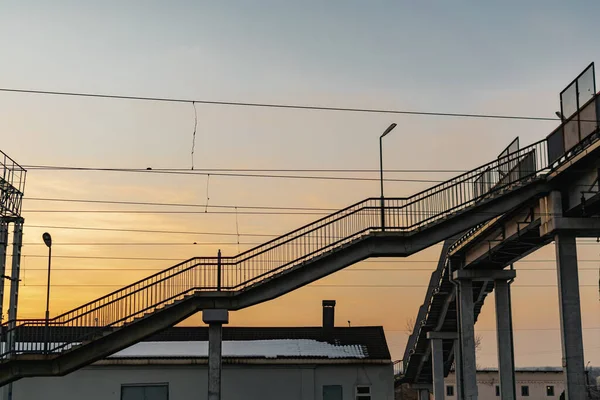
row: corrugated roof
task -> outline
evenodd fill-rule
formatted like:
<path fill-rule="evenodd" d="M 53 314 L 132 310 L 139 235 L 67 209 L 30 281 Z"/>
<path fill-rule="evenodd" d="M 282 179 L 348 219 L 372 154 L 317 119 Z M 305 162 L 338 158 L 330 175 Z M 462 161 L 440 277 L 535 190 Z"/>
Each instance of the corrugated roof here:
<path fill-rule="evenodd" d="M 362 359 L 373 360 L 392 360 L 382 326 L 354 327 L 337 327 L 330 329 L 325 329 L 321 327 L 230 327 L 224 326 L 223 331 L 223 342 L 246 342 L 294 340 L 297 346 L 300 340 L 306 340 L 320 343 L 321 348 L 329 348 L 336 347 L 340 349 L 360 349 Z M 208 342 L 208 327 L 171 327 L 142 341 L 143 342 Z M 52 331 L 49 336 L 55 342 L 76 341 L 80 338 L 89 337 L 91 332 L 96 331 L 94 327 L 49 327 Z M 43 342 L 43 328 L 25 327 L 17 334 L 19 342 Z M 329 357 L 334 354 L 332 349 L 327 355 L 318 355 L 313 345 L 312 350 L 303 355 L 299 354 L 308 349 L 298 350 L 296 355 L 281 355 L 281 357 Z M 356 352 L 347 358 L 356 358 L 357 350 L 352 350 Z M 272 346 L 280 346 L 282 342 L 273 342 Z M 132 345 L 129 349 L 136 347 Z"/>
<path fill-rule="evenodd" d="M 360 345 L 337 345 L 310 339 L 275 339 L 272 340 L 224 341 L 222 345 L 222 354 L 224 358 L 265 358 L 269 359 L 284 358 L 310 358 L 343 359 L 353 358 L 360 359 L 366 358 L 365 349 Z M 138 343 L 114 354 L 108 358 L 208 358 L 208 342 L 204 341 L 147 341 Z"/>

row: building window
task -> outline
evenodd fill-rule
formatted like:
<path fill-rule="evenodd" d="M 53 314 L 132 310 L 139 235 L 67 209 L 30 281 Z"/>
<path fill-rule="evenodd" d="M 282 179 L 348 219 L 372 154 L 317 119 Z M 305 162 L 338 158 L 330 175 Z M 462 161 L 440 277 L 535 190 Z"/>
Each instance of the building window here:
<path fill-rule="evenodd" d="M 554 386 L 550 385 L 546 386 L 546 395 L 550 397 L 553 396 L 555 396 Z"/>
<path fill-rule="evenodd" d="M 522 386 L 521 387 L 521 395 L 524 396 L 529 396 L 529 386 L 525 385 L 524 385 Z"/>
<path fill-rule="evenodd" d="M 369 386 L 357 386 L 356 389 L 356 400 L 371 400 L 371 387 Z"/>
<path fill-rule="evenodd" d="M 497 385 L 495 387 L 495 393 L 496 397 L 500 397 L 500 387 L 501 386 Z"/>
<path fill-rule="evenodd" d="M 326 385 L 324 386 L 323 387 L 323 400 L 343 400 L 343 395 L 342 386 L 340 385 Z"/>
<path fill-rule="evenodd" d="M 121 400 L 168 400 L 168 384 L 142 384 L 138 385 L 121 385 Z"/>
<path fill-rule="evenodd" d="M 454 396 L 454 386 L 450 385 L 449 385 L 447 386 L 446 387 L 446 395 L 449 396 Z"/>

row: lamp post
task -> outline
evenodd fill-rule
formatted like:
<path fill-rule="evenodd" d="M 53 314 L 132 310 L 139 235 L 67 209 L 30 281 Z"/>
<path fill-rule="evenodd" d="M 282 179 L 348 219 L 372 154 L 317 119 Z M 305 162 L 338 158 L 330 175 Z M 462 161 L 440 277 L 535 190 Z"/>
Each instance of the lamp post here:
<path fill-rule="evenodd" d="M 385 231 L 385 226 L 384 203 L 384 196 L 383 173 L 383 160 L 382 143 L 382 139 L 398 125 L 396 123 L 392 123 L 382 134 L 379 139 L 380 161 L 380 178 L 381 194 L 380 198 L 381 216 L 381 227 L 382 231 Z"/>
<path fill-rule="evenodd" d="M 49 233 L 45 232 L 42 236 L 44 242 L 49 249 L 48 258 L 48 264 L 47 287 L 46 305 L 45 318 L 44 343 L 44 353 L 47 354 L 48 346 L 48 340 L 49 318 L 49 310 L 50 288 L 51 265 L 51 261 L 52 239 Z"/>

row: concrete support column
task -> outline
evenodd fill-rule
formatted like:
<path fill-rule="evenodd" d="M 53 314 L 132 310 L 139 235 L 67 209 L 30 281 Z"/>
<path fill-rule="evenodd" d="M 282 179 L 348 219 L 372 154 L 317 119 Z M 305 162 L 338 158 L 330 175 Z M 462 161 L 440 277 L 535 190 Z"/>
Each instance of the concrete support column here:
<path fill-rule="evenodd" d="M 495 280 L 495 287 L 496 324 L 497 330 L 498 361 L 500 385 L 500 392 L 502 400 L 515 400 L 516 396 L 514 358 L 512 324 L 512 315 L 510 297 L 510 287 L 508 281 L 504 280 Z"/>
<path fill-rule="evenodd" d="M 476 371 L 476 357 L 475 344 L 474 321 L 473 287 L 471 279 L 461 279 L 459 282 L 460 323 L 461 335 L 461 346 L 463 393 L 465 400 L 476 400 L 478 395 Z"/>
<path fill-rule="evenodd" d="M 6 273 L 6 261 L 8 241 L 8 228 L 9 224 L 6 222 L 0 220 L 0 323 L 4 321 L 4 297 L 5 279 L 4 277 Z"/>
<path fill-rule="evenodd" d="M 16 324 L 18 305 L 18 298 L 20 278 L 20 264 L 21 258 L 22 236 L 23 231 L 22 229 L 23 221 L 19 220 L 14 222 L 13 246 L 11 279 L 10 294 L 10 301 L 8 313 L 8 320 L 11 321 L 8 326 L 9 330 L 8 337 L 8 343 L 10 350 L 14 349 L 15 339 L 14 329 Z"/>
<path fill-rule="evenodd" d="M 555 242 L 557 265 L 559 296 L 559 303 L 563 360 L 563 366 L 565 378 L 565 388 L 566 398 L 570 400 L 582 400 L 586 398 L 586 387 L 582 332 L 582 327 L 578 273 L 576 244 L 575 235 L 559 231 L 555 236 Z"/>
<path fill-rule="evenodd" d="M 453 272 L 453 278 L 459 282 L 459 303 L 460 335 L 460 343 L 462 360 L 463 398 L 466 400 L 472 400 L 477 399 L 478 393 L 476 371 L 476 360 L 474 326 L 474 306 L 473 281 L 501 281 L 505 282 L 516 277 L 515 271 L 511 270 L 492 271 L 484 270 L 458 270 Z M 510 299 L 507 294 L 506 298 Z"/>
<path fill-rule="evenodd" d="M 443 343 L 441 339 L 431 339 L 432 360 L 433 380 L 433 394 L 435 400 L 444 400 L 444 375 L 443 352 Z"/>
<path fill-rule="evenodd" d="M 222 362 L 222 325 L 228 323 L 228 310 L 222 309 L 211 309 L 203 311 L 203 322 L 209 325 L 208 368 L 208 400 L 221 400 L 221 384 Z"/>
<path fill-rule="evenodd" d="M 454 341 L 454 360 L 456 383 L 456 395 L 458 400 L 463 400 L 462 387 L 463 389 L 462 372 L 462 356 L 460 340 L 459 336 Z"/>
<path fill-rule="evenodd" d="M 8 321 L 13 321 L 8 324 L 7 344 L 8 349 L 13 350 L 15 349 L 16 341 L 15 331 L 18 305 L 18 296 L 20 277 L 20 267 L 23 229 L 23 219 L 19 219 L 14 222 L 13 244 L 12 263 L 10 282 L 10 294 L 8 316 Z M 12 400 L 13 396 L 13 384 L 10 383 L 3 388 L 3 400 Z M 13 357 L 12 353 L 9 357 Z"/>
<path fill-rule="evenodd" d="M 433 332 L 428 332 L 427 337 L 430 341 L 431 345 L 433 379 L 433 398 L 436 400 L 444 400 L 445 396 L 444 368 L 443 345 L 443 340 L 455 342 L 459 336 L 454 332 Z"/>

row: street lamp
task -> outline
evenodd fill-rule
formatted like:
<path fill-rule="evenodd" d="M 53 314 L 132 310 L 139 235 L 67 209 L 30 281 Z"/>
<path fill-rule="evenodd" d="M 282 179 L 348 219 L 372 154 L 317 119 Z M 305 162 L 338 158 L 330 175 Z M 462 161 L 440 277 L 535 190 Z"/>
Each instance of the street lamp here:
<path fill-rule="evenodd" d="M 48 341 L 49 317 L 49 309 L 50 287 L 51 265 L 52 238 L 49 233 L 45 232 L 42 236 L 44 242 L 49 249 L 48 258 L 48 264 L 47 287 L 47 294 L 46 303 L 45 320 L 44 343 L 44 353 L 48 354 L 47 353 Z"/>
<path fill-rule="evenodd" d="M 383 162 L 382 143 L 382 139 L 398 125 L 396 123 L 392 123 L 382 134 L 379 139 L 380 155 L 380 178 L 381 194 L 380 198 L 381 216 L 381 227 L 382 231 L 385 231 L 385 226 L 384 203 L 384 196 L 383 173 Z"/>

